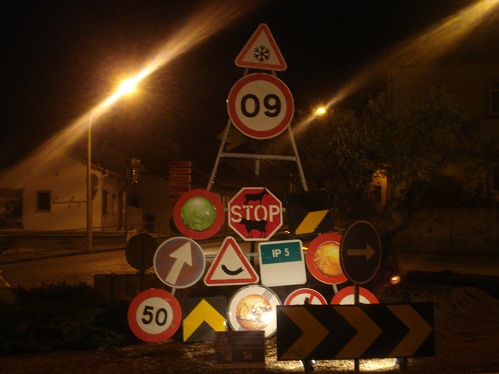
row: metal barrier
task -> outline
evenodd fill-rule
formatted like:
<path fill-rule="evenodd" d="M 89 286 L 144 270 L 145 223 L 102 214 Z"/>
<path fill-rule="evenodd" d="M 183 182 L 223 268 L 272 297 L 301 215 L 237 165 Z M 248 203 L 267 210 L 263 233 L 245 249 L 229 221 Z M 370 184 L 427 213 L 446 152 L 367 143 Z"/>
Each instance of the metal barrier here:
<path fill-rule="evenodd" d="M 52 249 L 82 249 L 86 248 L 86 233 L 85 229 L 75 229 L 73 230 L 47 231 L 13 231 L 0 233 L 0 253 L 9 250 L 19 252 L 25 252 Z M 97 228 L 93 233 L 93 242 L 94 246 L 114 245 L 121 245 L 126 246 L 127 231 L 112 231 L 107 228 Z"/>

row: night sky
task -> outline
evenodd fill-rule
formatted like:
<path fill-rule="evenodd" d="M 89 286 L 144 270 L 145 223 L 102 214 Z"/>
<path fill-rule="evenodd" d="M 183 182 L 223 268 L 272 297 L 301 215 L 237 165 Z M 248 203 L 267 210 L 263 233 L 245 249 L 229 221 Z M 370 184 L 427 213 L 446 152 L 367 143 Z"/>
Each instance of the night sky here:
<path fill-rule="evenodd" d="M 121 99 L 95 127 L 95 143 L 117 141 L 119 146 L 131 142 L 138 157 L 147 158 L 146 152 L 160 154 L 167 159 L 173 143 L 182 148 L 194 147 L 200 155 L 220 145 L 215 136 L 224 129 L 228 118 L 225 101 L 231 88 L 243 75 L 244 69 L 236 66 L 234 60 L 260 23 L 267 23 L 288 66 L 286 71 L 276 73 L 293 92 L 296 111 L 307 111 L 316 103 L 327 100 L 358 71 L 402 41 L 420 33 L 432 24 L 449 16 L 472 1 L 454 0 L 289 0 L 285 1 L 241 1 L 233 3 L 252 4 L 242 15 L 233 15 L 225 27 L 206 40 L 176 57 L 143 80 L 136 94 Z M 189 34 L 188 21 L 209 2 L 182 0 L 1 0 L 0 4 L 2 59 L 1 110 L 1 142 L 0 161 L 10 159 L 64 129 L 114 90 L 118 81 L 128 73 L 138 72 L 162 45 L 184 28 L 183 34 Z M 232 3 L 224 0 L 217 4 Z"/>

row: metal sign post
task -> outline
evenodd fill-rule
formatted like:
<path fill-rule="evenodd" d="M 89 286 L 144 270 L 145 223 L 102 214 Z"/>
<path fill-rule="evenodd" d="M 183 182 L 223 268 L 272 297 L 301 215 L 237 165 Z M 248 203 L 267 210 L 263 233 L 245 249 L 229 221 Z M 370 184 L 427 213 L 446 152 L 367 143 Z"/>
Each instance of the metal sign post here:
<path fill-rule="evenodd" d="M 255 32 L 236 59 L 236 65 L 245 68 L 244 75 L 232 88 L 228 96 L 227 105 L 229 117 L 207 187 L 207 191 L 212 188 L 221 157 L 229 158 L 250 159 L 255 159 L 255 174 L 258 178 L 260 167 L 260 160 L 275 160 L 296 162 L 303 190 L 308 192 L 308 187 L 292 130 L 290 124 L 294 114 L 294 103 L 292 95 L 289 89 L 281 80 L 276 77 L 275 70 L 281 71 L 286 69 L 286 64 L 267 25 L 262 24 Z M 269 139 L 277 136 L 287 129 L 291 146 L 294 156 L 271 154 L 254 154 L 225 152 L 228 136 L 232 125 L 245 136 L 260 139 Z M 249 68 L 264 70 L 270 70 L 272 74 L 257 73 L 248 75 Z M 260 51 L 251 54 L 247 51 Z"/>

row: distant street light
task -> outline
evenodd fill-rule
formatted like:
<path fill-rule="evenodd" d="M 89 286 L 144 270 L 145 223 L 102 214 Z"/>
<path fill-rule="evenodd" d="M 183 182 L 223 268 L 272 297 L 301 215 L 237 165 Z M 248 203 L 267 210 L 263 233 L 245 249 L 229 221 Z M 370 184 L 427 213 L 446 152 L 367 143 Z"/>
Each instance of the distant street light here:
<path fill-rule="evenodd" d="M 326 107 L 320 106 L 322 107 L 318 107 L 315 111 L 315 114 L 319 116 L 321 116 L 327 113 L 327 111 Z"/>
<path fill-rule="evenodd" d="M 133 92 L 135 89 L 139 79 L 130 79 L 123 81 L 117 91 L 112 95 L 102 104 L 97 108 L 92 110 L 89 116 L 88 124 L 87 145 L 87 166 L 86 170 L 87 178 L 86 177 L 87 185 L 87 250 L 90 251 L 93 249 L 93 225 L 92 192 L 91 170 L 92 160 L 92 125 L 94 120 L 94 116 L 97 112 L 100 114 L 123 95 Z"/>

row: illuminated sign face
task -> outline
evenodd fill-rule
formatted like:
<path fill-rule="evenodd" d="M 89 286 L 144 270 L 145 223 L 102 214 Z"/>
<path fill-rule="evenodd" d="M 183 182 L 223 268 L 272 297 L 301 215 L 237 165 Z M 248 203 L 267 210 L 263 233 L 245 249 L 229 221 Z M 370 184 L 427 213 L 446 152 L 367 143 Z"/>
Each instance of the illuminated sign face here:
<path fill-rule="evenodd" d="M 238 331 L 242 330 L 251 331 L 264 331 L 266 337 L 270 337 L 275 333 L 277 328 L 276 313 L 277 305 L 281 305 L 280 299 L 272 290 L 266 287 L 258 285 L 250 285 L 240 289 L 234 294 L 229 303 L 229 322 L 233 330 Z"/>
<path fill-rule="evenodd" d="M 347 278 L 344 274 L 341 267 L 339 250 L 342 237 L 338 234 L 329 233 L 317 236 L 309 245 L 306 258 L 306 264 L 311 274 L 320 281 L 327 284 L 337 284 L 345 282 Z"/>

